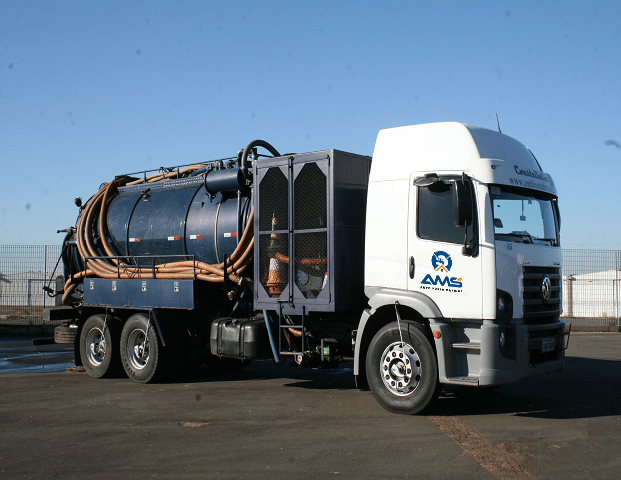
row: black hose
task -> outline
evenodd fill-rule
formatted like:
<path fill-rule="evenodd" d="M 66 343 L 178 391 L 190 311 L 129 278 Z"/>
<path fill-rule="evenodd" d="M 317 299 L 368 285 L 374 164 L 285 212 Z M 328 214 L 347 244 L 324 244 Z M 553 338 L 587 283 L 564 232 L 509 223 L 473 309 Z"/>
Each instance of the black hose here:
<path fill-rule="evenodd" d="M 258 147 L 262 147 L 269 151 L 274 157 L 278 157 L 282 155 L 271 145 L 267 142 L 262 140 L 254 140 L 247 145 L 243 151 L 242 155 L 239 159 L 239 164 L 238 166 L 241 170 L 243 175 L 246 180 L 250 180 L 250 175 L 248 169 L 247 159 L 253 148 Z"/>

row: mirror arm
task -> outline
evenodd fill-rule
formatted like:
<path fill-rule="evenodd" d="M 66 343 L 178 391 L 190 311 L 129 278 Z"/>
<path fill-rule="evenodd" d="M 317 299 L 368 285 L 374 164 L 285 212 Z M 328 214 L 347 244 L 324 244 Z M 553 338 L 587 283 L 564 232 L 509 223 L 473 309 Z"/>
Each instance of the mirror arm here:
<path fill-rule="evenodd" d="M 468 243 L 468 213 L 466 212 L 464 223 L 464 244 L 462 248 L 462 255 L 467 256 L 473 256 L 473 250 L 472 246 Z M 470 224 L 473 224 L 473 208 L 472 208 L 474 204 L 473 199 L 473 193 L 471 189 L 470 190 Z M 464 191 L 466 191 L 466 184 L 467 178 L 465 172 L 462 172 L 462 178 L 461 180 L 464 187 Z"/>

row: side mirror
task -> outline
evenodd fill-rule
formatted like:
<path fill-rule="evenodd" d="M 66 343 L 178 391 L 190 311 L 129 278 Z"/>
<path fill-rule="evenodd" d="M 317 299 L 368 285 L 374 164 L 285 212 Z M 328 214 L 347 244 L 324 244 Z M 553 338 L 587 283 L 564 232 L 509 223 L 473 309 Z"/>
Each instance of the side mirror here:
<path fill-rule="evenodd" d="M 460 180 L 456 180 L 452 192 L 454 223 L 456 227 L 465 227 L 472 223 L 472 198 L 470 182 L 464 178 Z"/>

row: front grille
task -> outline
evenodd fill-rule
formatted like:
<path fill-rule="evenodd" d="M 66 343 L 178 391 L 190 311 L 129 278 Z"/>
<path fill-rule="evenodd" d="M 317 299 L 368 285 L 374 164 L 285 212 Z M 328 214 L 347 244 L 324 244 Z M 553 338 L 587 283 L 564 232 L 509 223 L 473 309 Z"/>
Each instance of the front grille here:
<path fill-rule="evenodd" d="M 556 267 L 546 267 L 522 266 L 523 280 L 523 315 L 524 323 L 529 324 L 539 324 L 552 323 L 560 318 L 561 302 L 561 278 L 560 269 Z M 550 297 L 547 301 L 542 294 L 542 285 L 543 279 L 547 276 L 550 280 Z"/>

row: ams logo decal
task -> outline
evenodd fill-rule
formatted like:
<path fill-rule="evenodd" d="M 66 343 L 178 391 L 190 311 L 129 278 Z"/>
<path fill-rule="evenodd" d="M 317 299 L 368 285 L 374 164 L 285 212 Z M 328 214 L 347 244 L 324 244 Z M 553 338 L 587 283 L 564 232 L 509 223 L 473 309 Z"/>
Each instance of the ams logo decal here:
<path fill-rule="evenodd" d="M 439 274 L 434 277 L 430 274 L 427 274 L 421 282 L 421 285 L 427 285 L 435 287 L 443 287 L 461 289 L 463 285 L 462 278 L 454 277 L 456 276 L 450 277 L 448 275 L 442 276 Z M 448 274 L 452 267 L 453 262 L 449 254 L 443 251 L 437 251 L 432 255 L 431 262 L 435 272 Z M 420 287 L 423 288 L 432 288 L 430 287 Z M 434 288 L 437 290 L 440 288 Z"/>
<path fill-rule="evenodd" d="M 437 285 L 450 287 L 455 288 L 462 288 L 462 278 L 450 277 L 447 276 L 443 278 L 436 274 L 435 280 L 430 274 L 427 274 L 421 282 L 422 284 L 431 285 L 437 286 Z"/>

